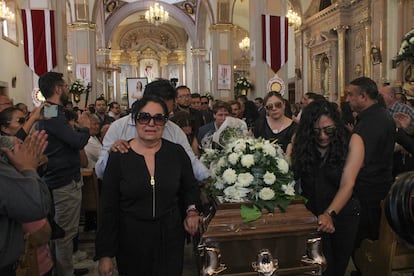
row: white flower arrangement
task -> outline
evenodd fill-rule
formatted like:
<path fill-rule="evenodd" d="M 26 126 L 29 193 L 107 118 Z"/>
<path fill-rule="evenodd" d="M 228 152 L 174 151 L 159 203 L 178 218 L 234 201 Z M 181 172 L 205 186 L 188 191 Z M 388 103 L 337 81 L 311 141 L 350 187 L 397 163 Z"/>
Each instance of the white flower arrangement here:
<path fill-rule="evenodd" d="M 85 87 L 83 83 L 79 80 L 75 80 L 70 87 L 69 91 L 70 93 L 79 95 L 85 92 Z"/>
<path fill-rule="evenodd" d="M 414 63 L 414 29 L 412 29 L 404 35 L 404 38 L 402 39 L 400 48 L 398 54 L 395 58 L 395 60 L 397 63 L 405 60 L 411 63 Z"/>
<path fill-rule="evenodd" d="M 267 140 L 254 138 L 235 138 L 221 149 L 207 149 L 200 159 L 212 172 L 212 182 L 209 188 L 209 192 L 221 202 L 252 202 L 257 210 L 268 209 L 271 213 L 277 207 L 284 212 L 292 199 L 296 198 L 294 187 L 295 183 L 287 161 L 286 161 L 284 153 L 280 146 Z M 246 209 L 242 208 L 242 212 Z"/>
<path fill-rule="evenodd" d="M 252 86 L 252 84 L 250 80 L 243 76 L 236 79 L 235 84 L 235 88 L 238 89 L 250 89 Z"/>

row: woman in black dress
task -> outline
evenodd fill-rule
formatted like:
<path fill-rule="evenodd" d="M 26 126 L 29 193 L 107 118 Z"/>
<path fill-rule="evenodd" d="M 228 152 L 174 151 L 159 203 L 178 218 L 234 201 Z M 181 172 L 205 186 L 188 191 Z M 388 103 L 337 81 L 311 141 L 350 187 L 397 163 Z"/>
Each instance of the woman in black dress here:
<path fill-rule="evenodd" d="M 288 118 L 285 114 L 286 105 L 284 99 L 281 94 L 275 91 L 270 91 L 264 99 L 264 105 L 266 109 L 266 114 L 267 116 L 259 118 L 254 124 L 253 129 L 253 133 L 256 138 L 261 137 L 268 140 L 274 141 L 276 140 L 277 142 L 286 153 L 287 146 L 291 143 L 292 137 L 296 128 L 296 123 L 293 122 L 292 119 Z"/>
<path fill-rule="evenodd" d="M 132 117 L 136 120 L 137 137 L 129 141 L 130 147 L 128 153 L 111 152 L 103 178 L 102 193 L 100 199 L 98 226 L 96 241 L 96 257 L 99 261 L 99 275 L 111 275 L 113 270 L 112 257 L 116 257 L 117 265 L 120 275 L 180 276 L 182 272 L 185 231 L 192 235 L 198 231 L 199 214 L 195 206 L 199 206 L 199 189 L 188 156 L 182 147 L 161 138 L 164 126 L 168 119 L 167 105 L 159 98 L 146 96 L 134 104 Z"/>
<path fill-rule="evenodd" d="M 348 136 L 345 127 L 335 106 L 325 100 L 312 102 L 305 108 L 295 135 L 292 154 L 293 168 L 295 179 L 300 180 L 304 196 L 308 199 L 306 206 L 318 219 L 317 231 L 321 231 L 323 252 L 327 260 L 327 269 L 323 275 L 339 276 L 344 275 L 354 244 L 359 222 L 359 201 L 352 196 L 354 181 L 349 181 L 349 174 L 343 173 L 352 168 L 352 164 L 346 161 L 347 155 L 360 154 L 352 150 L 348 153 Z"/>

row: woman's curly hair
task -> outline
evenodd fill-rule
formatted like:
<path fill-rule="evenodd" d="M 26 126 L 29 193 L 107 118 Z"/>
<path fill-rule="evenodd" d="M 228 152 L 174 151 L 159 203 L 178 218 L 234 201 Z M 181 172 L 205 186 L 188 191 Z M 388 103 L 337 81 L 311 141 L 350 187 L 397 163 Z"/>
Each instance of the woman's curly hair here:
<path fill-rule="evenodd" d="M 329 102 L 325 100 L 312 102 L 304 109 L 298 127 L 296 131 L 296 135 L 294 140 L 292 156 L 293 168 L 295 179 L 304 178 L 304 177 L 313 179 L 316 169 L 321 165 L 318 161 L 320 158 L 317 141 L 318 137 L 314 130 L 314 124 L 323 114 L 332 119 L 336 127 L 336 131 L 333 137 L 330 138 L 330 144 L 327 158 L 324 160 L 327 167 L 334 170 L 342 170 L 345 159 L 346 158 L 348 137 L 342 120 L 339 112 L 336 107 Z"/>

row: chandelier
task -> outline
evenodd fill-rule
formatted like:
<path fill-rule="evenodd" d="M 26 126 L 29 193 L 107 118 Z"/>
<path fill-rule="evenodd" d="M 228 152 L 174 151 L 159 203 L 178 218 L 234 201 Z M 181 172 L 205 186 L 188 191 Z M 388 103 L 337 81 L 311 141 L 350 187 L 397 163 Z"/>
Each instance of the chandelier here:
<path fill-rule="evenodd" d="M 10 20 L 14 20 L 15 16 L 15 14 L 11 11 L 10 10 L 7 6 L 4 0 L 2 0 L 0 3 L 0 21 Z"/>
<path fill-rule="evenodd" d="M 153 7 L 152 5 L 149 10 L 145 12 L 145 18 L 148 22 L 158 26 L 164 23 L 169 20 L 168 19 L 169 15 L 167 11 L 165 11 L 163 7 L 158 4 L 160 3 L 155 3 Z"/>
<path fill-rule="evenodd" d="M 287 18 L 290 26 L 294 26 L 299 27 L 301 24 L 301 17 L 295 12 L 291 9 L 289 9 L 287 14 L 286 15 Z"/>
<path fill-rule="evenodd" d="M 239 48 L 244 51 L 247 51 L 250 47 L 250 40 L 248 36 L 246 34 L 246 36 L 239 44 Z"/>

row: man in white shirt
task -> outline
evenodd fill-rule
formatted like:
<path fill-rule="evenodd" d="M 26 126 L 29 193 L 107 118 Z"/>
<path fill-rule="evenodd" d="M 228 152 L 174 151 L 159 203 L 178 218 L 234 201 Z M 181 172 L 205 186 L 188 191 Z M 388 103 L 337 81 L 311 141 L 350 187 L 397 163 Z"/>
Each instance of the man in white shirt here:
<path fill-rule="evenodd" d="M 102 178 L 103 176 L 109 154 L 109 151 L 115 151 L 126 152 L 129 146 L 127 141 L 137 136 L 135 123 L 131 116 L 125 116 L 112 123 L 103 141 L 103 145 L 100 156 L 95 168 L 98 178 Z M 200 181 L 210 176 L 208 170 L 194 154 L 186 136 L 179 126 L 170 121 L 167 121 L 162 137 L 167 140 L 180 145 L 184 148 L 191 160 L 192 165 L 195 177 Z M 176 97 L 176 92 L 168 80 L 161 79 L 149 83 L 145 88 L 144 95 L 154 95 L 160 97 L 165 101 L 170 113 L 173 109 L 174 105 L 174 101 Z"/>

